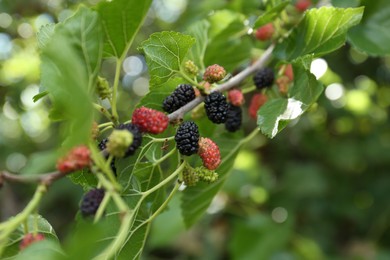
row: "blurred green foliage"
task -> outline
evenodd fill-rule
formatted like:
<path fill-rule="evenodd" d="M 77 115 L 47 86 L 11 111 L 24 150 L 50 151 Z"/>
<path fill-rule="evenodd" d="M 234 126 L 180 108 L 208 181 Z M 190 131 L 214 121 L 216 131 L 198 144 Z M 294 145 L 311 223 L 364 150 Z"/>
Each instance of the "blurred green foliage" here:
<path fill-rule="evenodd" d="M 390 253 L 390 175 L 390 56 L 386 55 L 378 57 L 370 57 L 347 44 L 337 51 L 324 57 L 328 67 L 321 79 L 326 88 L 316 105 L 311 106 L 308 113 L 288 126 L 284 131 L 272 140 L 260 136 L 239 153 L 232 172 L 222 190 L 217 196 L 208 210 L 208 214 L 190 231 L 186 231 L 179 209 L 179 197 L 170 202 L 170 209 L 160 215 L 152 226 L 150 240 L 144 254 L 147 259 L 390 259 Z M 84 1 L 2 0 L 0 7 L 0 168 L 27 174 L 51 170 L 56 158 L 52 152 L 59 146 L 60 138 L 59 127 L 48 120 L 48 104 L 44 101 L 32 102 L 32 97 L 39 92 L 39 55 L 35 34 L 42 25 L 51 22 L 63 21 L 81 1 L 88 6 L 100 2 L 95 0 Z M 212 12 L 226 8 L 245 13 L 259 7 L 259 1 L 250 0 L 210 1 L 200 1 L 156 0 L 128 55 L 139 55 L 136 47 L 153 32 L 164 30 L 181 30 Z M 42 206 L 42 213 L 54 227 L 60 240 L 64 240 L 72 225 L 82 191 L 67 180 L 63 180 L 52 187 Z M 31 189 L 23 185 L 9 185 L 0 191 L 0 216 L 3 220 L 16 213 L 30 197 Z M 133 87 L 136 78 L 131 78 L 131 84 L 120 93 L 119 102 L 120 113 L 127 115 L 139 99 Z M 332 1 L 336 5 L 357 7 L 360 1 Z M 112 75 L 113 64 L 106 62 L 103 67 L 102 75 Z M 255 126 L 255 122 L 247 122 L 246 133 Z M 211 46 L 213 54 L 224 46 Z M 143 70 L 137 77 L 145 77 L 147 71 Z M 223 33 L 223 27 L 214 33 Z M 48 245 L 41 244 L 39 250 Z"/>

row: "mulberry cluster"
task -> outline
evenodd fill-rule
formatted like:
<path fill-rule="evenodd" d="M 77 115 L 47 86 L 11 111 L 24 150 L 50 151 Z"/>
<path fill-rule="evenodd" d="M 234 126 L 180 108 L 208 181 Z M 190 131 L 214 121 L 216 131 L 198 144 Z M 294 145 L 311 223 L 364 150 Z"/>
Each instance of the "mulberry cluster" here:
<path fill-rule="evenodd" d="M 208 95 L 205 99 L 205 108 L 207 116 L 212 122 L 217 124 L 224 123 L 226 122 L 227 118 L 228 102 L 227 104 L 226 98 L 222 93 L 215 91 Z"/>
<path fill-rule="evenodd" d="M 102 200 L 103 200 L 105 192 L 104 189 L 93 189 L 84 195 L 84 196 L 80 205 L 80 210 L 83 217 L 94 216 L 99 207 Z"/>
<path fill-rule="evenodd" d="M 258 70 L 253 77 L 253 80 L 255 85 L 258 90 L 263 89 L 272 86 L 272 85 L 274 81 L 274 73 L 272 69 L 270 68 L 264 68 L 259 70 Z"/>
<path fill-rule="evenodd" d="M 194 99 L 195 99 L 195 92 L 192 86 L 187 84 L 180 84 L 168 97 L 167 96 L 163 102 L 163 110 L 169 113 L 171 113 L 185 105 Z"/>
<path fill-rule="evenodd" d="M 198 127 L 194 122 L 190 121 L 186 121 L 181 124 L 178 129 L 175 136 L 175 140 L 176 142 L 177 148 L 182 155 L 186 155 L 188 156 L 197 153 L 199 148 L 199 143 L 198 145 L 199 138 L 199 134 Z"/>
<path fill-rule="evenodd" d="M 80 170 L 90 165 L 91 162 L 90 153 L 89 149 L 86 146 L 82 145 L 76 147 L 69 151 L 67 155 L 59 159 L 56 166 L 58 170 L 59 171 L 63 173 L 68 173 L 74 171 Z"/>

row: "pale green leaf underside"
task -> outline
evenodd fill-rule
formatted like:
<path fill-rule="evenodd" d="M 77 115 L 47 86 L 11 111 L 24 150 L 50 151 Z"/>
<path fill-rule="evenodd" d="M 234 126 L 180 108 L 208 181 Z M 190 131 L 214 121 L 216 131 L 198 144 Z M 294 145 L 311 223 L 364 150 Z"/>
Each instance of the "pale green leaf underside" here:
<path fill-rule="evenodd" d="M 364 1 L 363 4 L 365 7 L 365 12 L 362 23 L 355 27 L 351 29 L 348 33 L 348 39 L 351 44 L 355 47 L 361 51 L 365 52 L 373 56 L 382 55 L 386 55 L 390 54 L 390 29 L 390 1 L 386 0 L 378 0 L 376 1 Z"/>
<path fill-rule="evenodd" d="M 146 56 L 146 60 L 151 78 L 150 82 L 151 86 L 159 85 L 169 80 L 175 73 L 179 72 L 181 64 L 183 61 L 189 50 L 195 42 L 195 40 L 192 36 L 174 32 L 159 32 L 151 35 L 150 38 L 142 43 L 140 49 Z"/>
<path fill-rule="evenodd" d="M 103 1 L 98 5 L 97 9 L 101 17 L 105 34 L 104 55 L 110 57 L 115 57 L 120 58 L 129 48 L 135 36 L 142 24 L 152 1 L 148 0 L 139 1 L 137 0 L 114 0 L 112 1 Z"/>
<path fill-rule="evenodd" d="M 253 27 L 253 28 L 257 28 L 266 24 L 274 21 L 278 16 L 285 8 L 289 3 L 291 1 L 284 1 L 286 2 L 282 2 L 268 10 L 265 13 L 258 17 Z"/>
<path fill-rule="evenodd" d="M 293 30 L 289 36 L 276 46 L 274 53 L 279 59 L 286 60 L 291 60 L 307 54 L 313 54 L 316 56 L 320 56 L 335 50 L 342 46 L 345 42 L 346 34 L 349 28 L 358 24 L 361 20 L 364 8 L 347 8 L 347 9 L 328 7 L 323 7 L 319 9 L 312 9 L 306 12 L 304 17 L 297 27 Z"/>

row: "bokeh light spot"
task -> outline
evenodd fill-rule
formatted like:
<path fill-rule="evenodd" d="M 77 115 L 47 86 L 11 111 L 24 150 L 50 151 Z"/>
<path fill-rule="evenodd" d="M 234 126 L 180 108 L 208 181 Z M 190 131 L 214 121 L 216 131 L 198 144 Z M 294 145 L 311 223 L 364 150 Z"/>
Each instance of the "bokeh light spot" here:
<path fill-rule="evenodd" d="M 342 97 L 344 93 L 344 89 L 343 85 L 342 85 L 338 83 L 336 83 L 329 85 L 325 90 L 325 95 L 328 99 L 334 101 L 332 100 L 337 100 L 341 98 Z"/>
<path fill-rule="evenodd" d="M 25 39 L 32 37 L 34 35 L 34 31 L 32 26 L 30 24 L 26 23 L 23 23 L 19 25 L 17 30 L 19 34 L 22 38 L 27 38 Z"/>
<path fill-rule="evenodd" d="M 288 217 L 288 213 L 286 209 L 282 207 L 278 207 L 274 209 L 273 210 L 271 214 L 272 219 L 277 223 L 282 223 L 286 221 Z"/>
<path fill-rule="evenodd" d="M 0 13 L 0 27 L 4 28 L 8 28 L 12 23 L 13 20 L 11 16 L 7 13 Z"/>
<path fill-rule="evenodd" d="M 327 62 L 323 59 L 316 59 L 312 61 L 310 69 L 310 72 L 314 74 L 317 79 L 321 78 L 326 72 L 328 68 L 328 66 Z"/>

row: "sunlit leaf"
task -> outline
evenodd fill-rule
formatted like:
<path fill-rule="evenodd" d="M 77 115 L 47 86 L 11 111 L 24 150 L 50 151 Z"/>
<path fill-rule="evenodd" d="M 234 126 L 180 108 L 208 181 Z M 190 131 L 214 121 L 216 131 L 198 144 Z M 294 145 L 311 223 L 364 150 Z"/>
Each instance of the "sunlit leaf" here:
<path fill-rule="evenodd" d="M 150 36 L 148 40 L 144 41 L 139 49 L 146 55 L 146 60 L 151 78 L 150 84 L 153 86 L 162 84 L 170 79 L 175 73 L 179 72 L 181 64 L 183 61 L 189 50 L 195 42 L 195 40 L 192 36 L 174 32 L 168 32 L 164 31 L 164 32 L 155 33 Z"/>
<path fill-rule="evenodd" d="M 330 7 L 323 7 L 319 9 L 311 9 L 305 12 L 305 16 L 295 29 L 291 33 L 289 36 L 276 46 L 274 53 L 279 59 L 286 60 L 292 60 L 300 56 L 308 54 L 313 54 L 316 56 L 320 56 L 333 51 L 339 48 L 345 43 L 347 31 L 353 26 L 357 25 L 360 21 L 362 17 L 364 8 L 348 8 L 346 9 Z"/>
<path fill-rule="evenodd" d="M 127 53 L 125 53 L 131 45 L 135 36 L 142 24 L 148 11 L 152 1 L 148 0 L 139 1 L 135 0 L 114 0 L 112 1 L 102 1 L 98 4 L 97 9 L 101 17 L 105 35 L 104 52 L 105 56 L 118 58 Z"/>

